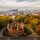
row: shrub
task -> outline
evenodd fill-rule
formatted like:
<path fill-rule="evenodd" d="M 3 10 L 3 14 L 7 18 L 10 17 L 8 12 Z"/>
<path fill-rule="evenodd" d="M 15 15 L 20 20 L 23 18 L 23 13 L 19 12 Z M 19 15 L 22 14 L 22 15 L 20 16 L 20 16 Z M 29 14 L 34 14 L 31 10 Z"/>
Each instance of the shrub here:
<path fill-rule="evenodd" d="M 24 28 L 24 33 L 28 34 L 27 35 L 27 36 L 31 34 L 31 31 L 25 27 Z"/>
<path fill-rule="evenodd" d="M 2 36 L 9 36 L 8 30 L 6 29 L 5 29 L 2 34 L 4 35 Z"/>

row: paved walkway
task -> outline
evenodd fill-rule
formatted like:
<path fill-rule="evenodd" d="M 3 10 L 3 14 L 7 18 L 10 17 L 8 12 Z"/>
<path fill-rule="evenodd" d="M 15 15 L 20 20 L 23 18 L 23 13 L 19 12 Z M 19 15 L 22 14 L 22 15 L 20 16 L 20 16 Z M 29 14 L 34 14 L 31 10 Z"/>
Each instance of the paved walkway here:
<path fill-rule="evenodd" d="M 7 27 L 3 28 L 0 32 L 0 37 L 3 37 L 3 34 L 2 36 L 3 30 L 7 29 L 5 28 Z"/>

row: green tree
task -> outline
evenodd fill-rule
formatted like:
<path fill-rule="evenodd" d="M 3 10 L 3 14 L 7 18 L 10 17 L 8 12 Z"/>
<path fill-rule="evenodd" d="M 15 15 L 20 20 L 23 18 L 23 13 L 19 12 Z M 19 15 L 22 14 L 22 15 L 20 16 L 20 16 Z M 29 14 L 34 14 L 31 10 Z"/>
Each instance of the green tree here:
<path fill-rule="evenodd" d="M 19 15 L 18 14 L 15 18 L 15 20 L 19 22 L 23 22 L 23 17 Z"/>
<path fill-rule="evenodd" d="M 7 26 L 6 20 L 4 20 L 0 19 L 0 30 Z"/>
<path fill-rule="evenodd" d="M 27 18 L 24 18 L 24 23 L 27 24 L 29 23 L 29 17 L 25 17 Z"/>

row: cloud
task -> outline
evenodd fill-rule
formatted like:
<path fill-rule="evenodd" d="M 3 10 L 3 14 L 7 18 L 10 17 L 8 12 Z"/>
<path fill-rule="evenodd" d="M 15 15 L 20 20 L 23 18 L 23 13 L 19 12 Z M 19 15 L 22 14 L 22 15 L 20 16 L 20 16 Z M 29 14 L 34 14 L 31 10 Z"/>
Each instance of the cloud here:
<path fill-rule="evenodd" d="M 37 0 L 16 0 L 19 2 L 26 1 L 30 2 L 39 1 Z"/>
<path fill-rule="evenodd" d="M 18 2 L 26 1 L 28 0 L 15 0 Z"/>
<path fill-rule="evenodd" d="M 40 7 L 40 0 L 0 0 L 0 7 Z"/>

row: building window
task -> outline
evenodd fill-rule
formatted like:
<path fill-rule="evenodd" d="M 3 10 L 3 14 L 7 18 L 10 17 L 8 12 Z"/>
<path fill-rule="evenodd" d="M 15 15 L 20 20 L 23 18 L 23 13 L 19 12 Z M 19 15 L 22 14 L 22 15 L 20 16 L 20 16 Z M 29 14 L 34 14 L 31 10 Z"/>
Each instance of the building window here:
<path fill-rule="evenodd" d="M 13 26 L 12 29 L 17 29 L 17 26 Z"/>

